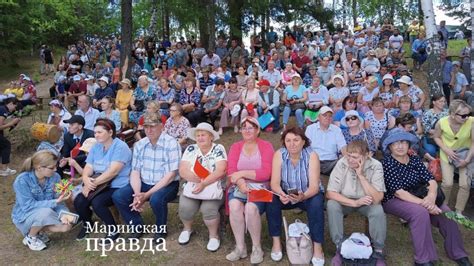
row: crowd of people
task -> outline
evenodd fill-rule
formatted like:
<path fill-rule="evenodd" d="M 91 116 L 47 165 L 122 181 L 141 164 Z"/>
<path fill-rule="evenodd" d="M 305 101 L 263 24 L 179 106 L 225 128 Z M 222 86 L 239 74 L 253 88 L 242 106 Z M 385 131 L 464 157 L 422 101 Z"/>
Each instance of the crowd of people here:
<path fill-rule="evenodd" d="M 410 229 L 416 265 L 432 265 L 438 258 L 430 226 L 440 227 L 448 257 L 461 265 L 471 265 L 456 223 L 440 214 L 449 209 L 454 170 L 460 172 L 455 212 L 461 217 L 468 201 L 471 185 L 468 170 L 474 151 L 474 131 L 468 79 L 464 73 L 461 62 L 450 62 L 443 51 L 442 60 L 444 94 L 435 95 L 430 99 L 417 84 L 405 60 L 402 35 L 388 20 L 378 27 L 356 27 L 353 33 L 286 31 L 282 39 L 270 28 L 267 46 L 257 37 L 252 38 L 249 50 L 237 41 L 219 37 L 214 48 L 205 50 L 199 40 L 153 43 L 140 38 L 133 45 L 131 77 L 120 80 L 121 72 L 128 72 L 120 58 L 120 39 L 96 39 L 71 45 L 58 64 L 51 89 L 51 115 L 47 122 L 60 127 L 64 133 L 60 141 L 39 146 L 37 152 L 25 162 L 14 183 L 16 201 L 12 215 L 13 222 L 24 236 L 23 243 L 33 250 L 43 250 L 48 242 L 47 232 L 63 232 L 71 229 L 70 224 L 57 218 L 66 201 L 71 200 L 83 226 L 77 236 L 78 241 L 87 237 L 86 222 L 90 222 L 94 212 L 106 226 L 117 224 L 108 207 L 115 205 L 124 221 L 130 221 L 131 226 L 143 226 L 144 203 L 149 201 L 158 226 L 167 225 L 168 203 L 178 197 L 180 180 L 186 184 L 179 196 L 179 217 L 184 227 L 177 240 L 182 246 L 190 243 L 195 215 L 199 210 L 210 235 L 206 250 L 215 251 L 220 247 L 219 231 L 221 206 L 227 206 L 236 248 L 225 257 L 231 262 L 248 257 L 244 234 L 247 229 L 252 240 L 251 264 L 262 263 L 264 256 L 261 241 L 262 224 L 261 217 L 266 212 L 269 231 L 272 238 L 271 260 L 280 261 L 284 255 L 281 240 L 282 210 L 297 208 L 306 211 L 313 248 L 312 265 L 324 265 L 324 205 L 325 198 L 331 239 L 337 250 L 332 260 L 333 265 L 342 265 L 341 246 L 344 239 L 343 218 L 356 211 L 368 218 L 375 259 L 383 266 L 385 260 L 386 214 L 392 214 L 406 221 Z M 2 132 L 18 123 L 18 118 L 6 124 L 6 119 L 18 106 L 34 103 L 34 96 L 24 99 L 24 93 L 33 95 L 28 76 L 19 79 L 26 92 L 7 96 L 0 110 L 0 144 L 2 148 L 1 175 L 13 175 L 15 171 L 9 168 L 10 145 Z M 51 185 L 72 172 L 78 174 L 78 192 L 56 198 Z M 411 28 L 412 49 L 421 54 L 424 30 L 414 22 Z M 439 157 L 443 177 L 440 188 L 423 162 L 434 162 Z M 275 193 L 271 203 L 249 201 L 249 192 L 259 189 Z M 228 148 L 215 142 L 228 133 L 227 126 L 243 138 Z M 276 148 L 261 135 L 261 131 L 272 132 L 281 139 L 281 147 Z M 109 231 L 100 242 L 104 246 L 123 236 Z M 131 148 L 120 137 L 127 131 L 133 132 L 136 141 Z M 79 150 L 91 138 L 95 138 L 95 145 Z M 423 63 L 412 50 L 417 69 Z M 166 232 L 154 235 L 158 242 L 166 237 Z M 442 191 L 446 197 L 440 203 L 436 198 Z M 138 239 L 143 235 L 136 232 L 127 237 Z M 291 126 L 290 116 L 295 116 L 296 126 Z M 323 176 L 329 176 L 327 186 L 323 185 Z M 423 187 L 426 193 L 422 195 L 414 193 Z M 429 100 L 433 102 L 430 109 L 424 108 Z"/>

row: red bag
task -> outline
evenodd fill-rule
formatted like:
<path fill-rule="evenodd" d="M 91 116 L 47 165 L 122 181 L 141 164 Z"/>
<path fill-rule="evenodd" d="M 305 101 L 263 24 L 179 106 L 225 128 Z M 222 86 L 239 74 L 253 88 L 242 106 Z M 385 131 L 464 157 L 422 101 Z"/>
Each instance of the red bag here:
<path fill-rule="evenodd" d="M 273 196 L 273 194 L 269 191 L 265 189 L 251 189 L 250 191 L 249 189 L 248 200 L 250 202 L 272 202 Z"/>
<path fill-rule="evenodd" d="M 434 176 L 436 181 L 438 182 L 442 181 L 442 174 L 440 160 L 441 159 L 437 158 L 436 159 L 429 162 L 428 167 L 428 171 Z"/>

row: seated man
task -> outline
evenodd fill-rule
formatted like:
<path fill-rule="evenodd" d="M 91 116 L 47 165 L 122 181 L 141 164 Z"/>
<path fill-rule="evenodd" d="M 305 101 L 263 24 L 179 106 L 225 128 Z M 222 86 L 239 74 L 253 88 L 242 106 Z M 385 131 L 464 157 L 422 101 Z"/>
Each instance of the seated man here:
<path fill-rule="evenodd" d="M 344 231 L 343 224 L 344 215 L 357 211 L 369 219 L 369 231 L 374 247 L 374 251 L 373 256 L 379 260 L 383 260 L 383 251 L 386 234 L 386 217 L 381 204 L 385 192 L 385 188 L 382 165 L 379 161 L 369 157 L 369 151 L 367 143 L 362 140 L 355 140 L 347 145 L 346 153 L 344 157 L 338 161 L 330 176 L 327 191 L 327 197 L 328 201 L 327 206 L 329 230 L 333 242 L 336 246 L 337 250 L 336 255 L 333 259 L 332 265 L 342 265 L 342 259 L 339 253 L 343 240 Z"/>
<path fill-rule="evenodd" d="M 278 91 L 270 87 L 270 82 L 265 79 L 259 81 L 257 85 L 260 88 L 259 93 L 258 104 L 258 108 L 257 108 L 259 116 L 264 114 L 270 111 L 275 119 L 273 123 L 273 133 L 279 132 L 280 126 L 280 107 L 279 109 L 280 103 L 280 95 Z"/>
<path fill-rule="evenodd" d="M 320 172 L 325 175 L 329 175 L 336 164 L 341 153 L 345 153 L 346 142 L 344 137 L 340 128 L 332 124 L 333 112 L 331 108 L 324 105 L 319 111 L 318 122 L 308 126 L 306 129 L 305 134 L 311 141 L 311 148 L 319 155 L 320 163 Z"/>
<path fill-rule="evenodd" d="M 131 224 L 135 229 L 130 238 L 138 238 L 144 233 L 138 229 L 143 225 L 143 220 L 140 214 L 143 210 L 143 205 L 146 201 L 150 201 L 150 205 L 156 218 L 156 225 L 159 229 L 166 228 L 168 211 L 167 204 L 176 198 L 179 188 L 179 177 L 177 173 L 181 156 L 181 147 L 176 139 L 162 132 L 163 126 L 161 120 L 161 116 L 158 111 L 157 113 L 146 113 L 144 116 L 144 128 L 146 137 L 135 143 L 133 152 L 132 165 L 132 170 L 130 178 L 130 184 L 120 189 L 113 194 L 113 202 L 118 209 L 124 221 Z M 162 241 L 166 236 L 166 230 L 155 232 L 155 241 Z"/>
<path fill-rule="evenodd" d="M 78 108 L 75 113 L 75 115 L 78 115 L 83 117 L 85 121 L 85 125 L 84 128 L 91 130 L 93 130 L 95 125 L 96 121 L 99 117 L 100 112 L 96 109 L 92 107 L 92 100 L 90 96 L 86 95 L 82 95 L 78 97 Z"/>
<path fill-rule="evenodd" d="M 87 93 L 87 82 L 83 82 L 80 75 L 75 75 L 73 78 L 73 82 L 69 87 L 66 94 L 64 105 L 68 108 L 69 108 L 71 103 L 75 104 L 79 96 L 84 95 Z"/>
<path fill-rule="evenodd" d="M 85 124 L 85 121 L 83 117 L 79 115 L 74 115 L 69 119 L 63 122 L 68 124 L 68 131 L 64 135 L 64 144 L 61 150 L 61 158 L 59 164 L 58 172 L 62 177 L 64 171 L 68 170 L 67 165 L 71 165 L 71 160 L 76 161 L 81 167 L 85 167 L 85 161 L 87 157 L 83 151 L 80 151 L 77 156 L 73 157 L 71 156 L 71 152 L 78 143 L 82 146 L 85 140 L 89 138 L 94 138 L 94 131 L 84 128 Z"/>
<path fill-rule="evenodd" d="M 200 102 L 203 104 L 203 113 L 201 121 L 205 121 L 208 116 L 210 119 L 210 124 L 214 127 L 215 122 L 218 117 L 222 104 L 225 94 L 224 87 L 225 89 L 225 83 L 223 79 L 217 79 L 214 85 L 207 87 Z"/>

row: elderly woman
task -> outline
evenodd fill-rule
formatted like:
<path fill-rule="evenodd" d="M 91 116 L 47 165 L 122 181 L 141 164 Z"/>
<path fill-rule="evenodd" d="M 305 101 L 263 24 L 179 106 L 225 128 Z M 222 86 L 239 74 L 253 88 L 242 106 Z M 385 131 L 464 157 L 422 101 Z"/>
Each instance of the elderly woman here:
<path fill-rule="evenodd" d="M 252 79 L 248 79 L 247 82 L 247 88 L 242 91 L 241 98 L 242 108 L 241 113 L 241 117 L 242 121 L 245 117 L 250 116 L 256 118 L 258 117 L 257 108 L 256 108 L 258 104 L 259 92 L 257 88 L 256 87 L 256 80 Z"/>
<path fill-rule="evenodd" d="M 252 240 L 252 251 L 250 260 L 252 264 L 262 263 L 264 255 L 261 244 L 261 216 L 265 210 L 265 203 L 261 202 L 247 202 L 247 195 L 250 188 L 270 188 L 269 184 L 272 168 L 272 158 L 274 151 L 271 143 L 263 140 L 258 137 L 260 132 L 260 125 L 257 119 L 250 117 L 245 117 L 241 123 L 241 132 L 243 140 L 233 144 L 229 150 L 227 174 L 232 184 L 228 192 L 228 202 L 230 213 L 230 222 L 236 245 L 235 249 L 231 253 L 226 256 L 226 259 L 233 262 L 241 259 L 247 257 L 247 250 L 245 242 L 245 236 L 246 228 L 249 232 Z"/>
<path fill-rule="evenodd" d="M 342 103 L 345 98 L 350 95 L 350 93 L 349 89 L 345 86 L 344 79 L 343 77 L 339 75 L 335 75 L 332 79 L 332 84 L 334 84 L 334 88 L 333 86 L 329 91 L 329 102 L 331 106 L 332 109 L 336 112 L 342 108 Z"/>
<path fill-rule="evenodd" d="M 179 236 L 178 243 L 184 245 L 189 242 L 192 231 L 193 218 L 199 210 L 202 214 L 203 220 L 209 232 L 209 241 L 207 245 L 207 249 L 212 252 L 217 251 L 220 245 L 219 234 L 218 232 L 220 219 L 219 210 L 224 202 L 224 195 L 221 181 L 225 178 L 227 163 L 227 157 L 225 149 L 221 144 L 215 144 L 214 141 L 219 140 L 219 135 L 209 123 L 201 123 L 195 128 L 188 130 L 188 137 L 197 143 L 190 145 L 186 148 L 179 166 L 179 174 L 186 182 L 183 193 L 180 195 L 179 208 L 179 216 L 184 225 L 184 229 Z M 205 173 L 198 172 L 200 166 Z"/>
<path fill-rule="evenodd" d="M 422 114 L 422 110 L 423 106 L 426 96 L 422 90 L 418 86 L 414 85 L 410 77 L 408 76 L 401 76 L 397 81 L 400 89 L 395 92 L 394 97 L 395 104 L 397 107 L 402 96 L 409 96 L 411 99 L 413 104 L 412 109 L 420 115 Z"/>
<path fill-rule="evenodd" d="M 129 121 L 136 125 L 138 124 L 138 120 L 142 115 L 145 109 L 147 103 L 151 101 L 155 101 L 157 97 L 157 93 L 156 88 L 149 84 L 148 78 L 143 75 L 138 78 L 137 88 L 133 92 L 132 97 L 130 101 L 130 106 L 131 110 L 129 114 Z"/>
<path fill-rule="evenodd" d="M 117 132 L 120 132 L 121 128 L 121 124 L 120 113 L 116 110 L 114 108 L 114 99 L 109 96 L 105 96 L 101 101 L 101 106 L 102 112 L 100 112 L 99 117 L 100 118 L 106 118 L 114 122 L 115 126 Z"/>
<path fill-rule="evenodd" d="M 358 108 L 361 113 L 364 114 L 370 111 L 370 106 L 373 99 L 379 95 L 379 91 L 377 78 L 373 76 L 372 76 L 366 81 L 366 85 L 360 89 L 357 99 L 358 104 Z"/>
<path fill-rule="evenodd" d="M 273 201 L 267 204 L 267 219 L 270 234 L 273 240 L 271 255 L 272 260 L 279 261 L 282 259 L 282 248 L 280 239 L 282 226 L 282 210 L 298 208 L 305 210 L 308 218 L 308 225 L 314 248 L 311 263 L 320 266 L 324 265 L 324 256 L 322 246 L 324 238 L 324 223 L 323 188 L 320 181 L 320 167 L 319 156 L 310 148 L 310 140 L 306 137 L 302 128 L 293 127 L 284 131 L 281 138 L 283 147 L 274 154 L 273 158 L 271 184 L 272 191 L 277 194 L 273 196 Z"/>
<path fill-rule="evenodd" d="M 383 171 L 381 163 L 375 159 L 369 156 L 369 147 L 364 140 L 355 140 L 347 145 L 345 155 L 336 165 L 330 175 L 327 190 L 327 195 L 328 201 L 327 206 L 329 230 L 333 242 L 336 246 L 337 250 L 336 256 L 333 258 L 332 265 L 342 265 L 342 259 L 339 253 L 343 240 L 343 236 L 344 232 L 343 223 L 344 216 L 348 214 L 356 211 L 368 218 L 369 222 L 369 232 L 373 242 L 374 250 L 373 256 L 382 261 L 383 261 L 383 250 L 386 237 L 386 217 L 381 204 L 385 190 Z"/>
<path fill-rule="evenodd" d="M 471 106 L 461 100 L 452 100 L 449 109 L 449 116 L 441 118 L 435 127 L 434 138 L 435 142 L 440 148 L 441 168 L 443 177 L 441 186 L 446 196 L 445 204 L 448 203 L 451 195 L 451 191 L 453 184 L 453 176 L 456 168 L 459 173 L 459 190 L 457 196 L 455 208 L 457 213 L 462 214 L 469 197 L 471 182 L 467 174 L 467 165 L 471 163 L 474 151 L 474 130 L 473 123 L 474 119 L 470 115 L 472 110 Z M 465 152 L 461 152 L 462 148 Z"/>
<path fill-rule="evenodd" d="M 121 88 L 117 91 L 117 95 L 115 100 L 115 104 L 116 110 L 120 112 L 120 117 L 123 127 L 128 127 L 129 115 L 130 102 L 131 102 L 133 92 L 131 89 L 131 81 L 128 79 L 124 79 L 119 83 Z"/>
<path fill-rule="evenodd" d="M 78 240 L 84 239 L 87 235 L 87 223 L 92 223 L 92 210 L 102 220 L 105 225 L 116 226 L 115 220 L 108 207 L 113 206 L 112 194 L 118 189 L 128 185 L 131 168 L 131 152 L 127 144 L 116 137 L 115 123 L 110 120 L 105 118 L 98 118 L 94 128 L 94 134 L 97 142 L 89 152 L 82 175 L 83 183 L 82 193 L 77 196 L 74 201 L 75 208 L 83 224 L 82 228 L 76 238 Z M 103 239 L 101 243 L 106 245 L 115 240 L 119 237 L 118 233 L 109 231 Z"/>
<path fill-rule="evenodd" d="M 341 126 L 345 126 L 342 131 L 347 144 L 353 141 L 360 140 L 366 142 L 371 156 L 375 154 L 377 147 L 374 137 L 371 130 L 364 129 L 364 119 L 360 116 L 358 112 L 354 110 L 352 110 L 345 113 L 345 115 L 341 121 Z"/>
<path fill-rule="evenodd" d="M 395 126 L 395 119 L 393 116 L 389 115 L 389 111 L 385 108 L 383 100 L 379 97 L 377 97 L 372 100 L 372 110 L 365 114 L 365 128 L 370 129 L 375 139 L 378 148 L 380 140 L 385 132 L 385 131 Z"/>
<path fill-rule="evenodd" d="M 415 265 L 433 265 L 438 258 L 435 244 L 433 240 L 431 225 L 438 227 L 444 239 L 444 246 L 448 257 L 461 265 L 471 265 L 464 248 L 461 234 L 456 223 L 444 216 L 442 212 L 450 211 L 448 206 L 437 200 L 438 186 L 434 178 L 424 165 L 418 156 L 407 154 L 411 144 L 415 144 L 418 140 L 414 135 L 401 129 L 395 129 L 383 142 L 383 149 L 389 151 L 385 156 L 382 163 L 383 167 L 386 190 L 383 201 L 384 212 L 394 215 L 408 222 L 410 228 L 413 245 Z M 423 189 L 422 193 L 418 192 Z"/>
<path fill-rule="evenodd" d="M 314 76 L 312 80 L 311 85 L 307 91 L 308 99 L 306 103 L 306 110 L 304 113 L 305 121 L 309 124 L 316 122 L 319 110 L 323 106 L 329 104 L 329 94 L 328 90 L 325 86 L 321 84 L 321 78 L 318 76 Z"/>
<path fill-rule="evenodd" d="M 286 87 L 291 85 L 293 76 L 298 75 L 298 74 L 293 68 L 293 64 L 290 62 L 286 62 L 285 67 L 281 72 L 281 84 L 283 88 L 287 88 Z"/>
<path fill-rule="evenodd" d="M 435 126 L 437 122 L 438 122 L 440 118 L 448 116 L 448 110 L 446 107 L 446 99 L 443 94 L 437 94 L 432 96 L 431 100 L 432 102 L 432 108 L 423 113 L 422 120 L 424 135 L 422 139 L 422 143 L 423 147 L 432 157 L 436 157 L 439 151 L 439 148 L 435 142 L 433 137 L 435 132 Z"/>
<path fill-rule="evenodd" d="M 175 92 L 169 86 L 167 79 L 163 77 L 159 79 L 159 87 L 157 91 L 157 99 L 156 99 L 160 107 L 160 113 L 165 116 L 168 117 L 170 116 L 170 106 L 173 102 L 175 97 Z"/>
<path fill-rule="evenodd" d="M 295 114 L 298 126 L 302 128 L 304 127 L 304 112 L 306 108 L 305 102 L 308 100 L 308 96 L 306 88 L 301 84 L 303 79 L 298 75 L 294 75 L 291 80 L 291 85 L 288 85 L 283 92 L 282 100 L 286 103 L 283 112 L 283 130 L 285 130 L 289 120 L 291 113 Z"/>
<path fill-rule="evenodd" d="M 70 230 L 73 226 L 64 218 L 60 218 L 59 214 L 61 210 L 68 211 L 64 203 L 70 197 L 72 193 L 57 194 L 53 190 L 56 183 L 60 182 L 61 178 L 56 171 L 56 166 L 58 161 L 58 157 L 50 151 L 43 150 L 36 153 L 24 161 L 21 172 L 16 178 L 13 184 L 13 189 L 15 193 L 15 204 L 12 211 L 12 219 L 14 224 L 24 237 L 23 244 L 27 246 L 32 250 L 39 251 L 47 248 L 46 243 L 50 241 L 46 232 L 65 232 Z"/>
<path fill-rule="evenodd" d="M 164 127 L 164 132 L 173 137 L 177 139 L 180 145 L 184 148 L 187 142 L 187 136 L 188 130 L 192 127 L 186 117 L 183 116 L 183 110 L 182 106 L 178 103 L 173 103 L 169 109 L 170 113 L 170 118 L 166 120 Z"/>
<path fill-rule="evenodd" d="M 101 100 L 106 96 L 115 97 L 115 94 L 112 88 L 109 87 L 109 79 L 104 76 L 97 80 L 99 81 L 98 82 L 99 88 L 97 88 L 93 97 L 93 106 L 98 109 L 101 110 Z"/>
<path fill-rule="evenodd" d="M 192 126 L 197 126 L 198 122 L 202 120 L 203 111 L 201 107 L 200 108 L 201 93 L 199 89 L 196 85 L 196 80 L 191 77 L 186 77 L 184 81 L 184 88 L 180 92 L 179 98 L 179 102 L 182 106 L 184 111 L 184 116 L 188 119 Z"/>
<path fill-rule="evenodd" d="M 238 127 L 240 110 L 241 96 L 242 92 L 238 88 L 238 81 L 237 77 L 232 77 L 229 81 L 227 90 L 225 92 L 223 103 L 223 107 L 219 124 L 219 129 L 218 131 L 219 135 L 223 135 L 223 128 L 228 127 L 234 125 L 234 133 L 238 133 Z"/>

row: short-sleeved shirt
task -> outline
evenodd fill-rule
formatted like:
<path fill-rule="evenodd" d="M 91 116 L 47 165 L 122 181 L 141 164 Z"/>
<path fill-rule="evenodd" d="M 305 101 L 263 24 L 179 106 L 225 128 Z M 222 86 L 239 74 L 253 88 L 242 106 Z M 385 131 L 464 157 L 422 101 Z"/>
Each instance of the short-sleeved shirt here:
<path fill-rule="evenodd" d="M 455 78 L 456 82 L 455 83 L 454 90 L 453 88 L 454 93 L 459 93 L 462 91 L 462 87 L 465 86 L 467 86 L 469 84 L 467 79 L 465 75 L 463 73 L 459 72 L 457 72 Z"/>
<path fill-rule="evenodd" d="M 4 117 L 6 119 L 10 114 L 10 113 L 5 106 L 0 106 L 0 116 Z M 3 130 L 0 130 L 0 135 L 3 135 Z"/>
<path fill-rule="evenodd" d="M 270 72 L 269 70 L 265 70 L 262 75 L 264 79 L 268 80 L 270 82 L 270 86 L 275 87 L 276 83 L 280 81 L 281 81 L 281 72 L 276 69 L 274 69 L 274 70 Z"/>
<path fill-rule="evenodd" d="M 286 93 L 287 99 L 298 99 L 303 98 L 303 95 L 305 91 L 306 93 L 306 88 L 302 85 L 300 85 L 296 91 L 294 89 L 293 91 L 293 86 L 290 85 L 285 88 L 284 93 Z"/>
<path fill-rule="evenodd" d="M 388 110 L 385 110 L 384 113 L 383 119 L 379 120 L 376 119 L 375 116 L 372 111 L 370 111 L 365 114 L 365 119 L 370 122 L 370 129 L 376 139 L 380 139 L 388 128 L 390 115 Z"/>
<path fill-rule="evenodd" d="M 181 156 L 181 147 L 176 139 L 162 132 L 156 144 L 154 146 L 150 141 L 148 137 L 146 137 L 135 143 L 133 151 L 132 166 L 132 170 L 140 172 L 141 181 L 149 185 L 154 185 L 160 181 L 167 173 L 178 170 Z M 175 181 L 179 180 L 179 176 L 176 174 Z"/>
<path fill-rule="evenodd" d="M 341 152 L 342 148 L 346 146 L 346 142 L 340 128 L 336 126 L 331 124 L 326 132 L 320 128 L 320 123 L 314 123 L 306 128 L 305 134 L 311 141 L 311 148 L 318 154 L 321 161 L 330 160 L 334 160 L 338 159 L 338 154 Z"/>
<path fill-rule="evenodd" d="M 395 49 L 399 49 L 402 46 L 403 42 L 403 37 L 400 35 L 397 36 L 393 35 L 389 38 L 390 47 Z"/>
<path fill-rule="evenodd" d="M 222 161 L 227 161 L 227 155 L 224 146 L 220 144 L 213 143 L 210 150 L 207 154 L 203 154 L 200 148 L 195 144 L 190 145 L 184 150 L 183 156 L 181 160 L 189 162 L 191 165 L 191 169 L 193 169 L 195 164 L 196 160 L 197 159 L 201 165 L 207 169 L 210 173 L 215 172 L 217 168 L 216 163 Z"/>
<path fill-rule="evenodd" d="M 366 194 L 355 171 L 349 167 L 349 164 L 345 156 L 338 161 L 330 175 L 327 190 L 339 193 L 346 197 L 353 199 L 358 199 L 366 195 Z M 375 159 L 369 157 L 364 163 L 363 168 L 363 174 L 367 179 L 367 180 L 377 191 L 382 192 L 386 191 L 384 180 L 384 176 L 382 164 Z"/>
<path fill-rule="evenodd" d="M 119 172 L 116 177 L 113 178 L 111 185 L 112 188 L 120 188 L 126 186 L 129 182 L 129 178 L 131 170 L 131 160 L 132 154 L 130 149 L 126 143 L 119 139 L 115 138 L 112 143 L 110 147 L 106 150 L 104 150 L 104 145 L 100 143 L 95 144 L 91 149 L 86 159 L 86 163 L 91 165 L 94 171 L 94 174 L 103 173 L 108 170 L 112 162 L 119 162 L 124 164 L 122 168 Z"/>
<path fill-rule="evenodd" d="M 346 87 L 336 88 L 338 87 L 334 87 L 330 89 L 329 90 L 329 96 L 336 100 L 340 100 L 346 98 L 350 93 L 349 89 Z"/>
<path fill-rule="evenodd" d="M 99 118 L 100 113 L 98 110 L 91 107 L 90 107 L 88 111 L 84 112 L 80 109 L 77 109 L 75 113 L 75 115 L 79 115 L 84 117 L 85 121 L 85 125 L 84 128 L 88 129 L 93 130 L 97 119 Z"/>
<path fill-rule="evenodd" d="M 395 197 L 395 192 L 401 189 L 409 191 L 416 187 L 420 183 L 427 182 L 434 179 L 434 178 L 424 165 L 419 157 L 415 155 L 409 157 L 409 161 L 406 165 L 394 159 L 390 154 L 385 156 L 382 162 L 385 182 L 386 188 L 387 190 L 384 196 L 383 202 L 386 202 L 391 199 Z"/>
<path fill-rule="evenodd" d="M 377 149 L 374 136 L 373 135 L 371 130 L 362 129 L 360 133 L 356 135 L 351 135 L 349 131 L 349 128 L 345 128 L 341 130 L 346 141 L 346 143 L 349 143 L 356 140 L 359 140 L 367 142 L 370 151 L 375 152 Z"/>
<path fill-rule="evenodd" d="M 224 89 L 219 92 L 218 93 L 215 89 L 216 84 L 211 86 L 207 87 L 204 93 L 204 96 L 209 97 L 211 96 L 216 98 L 207 101 L 204 105 L 204 108 L 207 109 L 213 108 L 217 106 L 218 102 L 224 99 L 225 93 Z"/>

